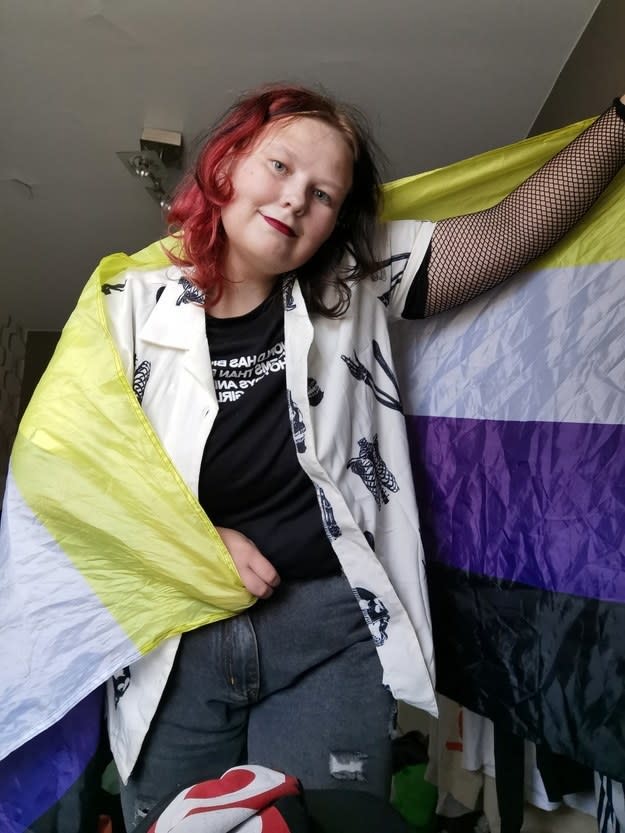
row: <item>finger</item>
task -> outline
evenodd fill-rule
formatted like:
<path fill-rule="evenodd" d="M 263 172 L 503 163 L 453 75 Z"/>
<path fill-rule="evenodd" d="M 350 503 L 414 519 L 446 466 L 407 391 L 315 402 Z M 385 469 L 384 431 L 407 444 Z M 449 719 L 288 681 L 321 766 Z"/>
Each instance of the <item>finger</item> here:
<path fill-rule="evenodd" d="M 275 568 L 267 558 L 257 551 L 247 564 L 253 572 L 264 582 L 274 588 L 278 586 L 280 582 L 280 578 Z"/>
<path fill-rule="evenodd" d="M 264 599 L 269 598 L 273 592 L 273 587 L 271 586 L 256 574 L 251 568 L 246 566 L 240 570 L 240 575 L 244 585 L 250 593 L 258 598 Z"/>

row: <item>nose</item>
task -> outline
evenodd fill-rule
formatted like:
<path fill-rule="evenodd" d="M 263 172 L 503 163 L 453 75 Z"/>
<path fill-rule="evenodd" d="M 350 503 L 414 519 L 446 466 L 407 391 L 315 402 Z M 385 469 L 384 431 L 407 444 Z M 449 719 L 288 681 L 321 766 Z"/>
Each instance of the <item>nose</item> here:
<path fill-rule="evenodd" d="M 307 193 L 305 187 L 292 180 L 285 184 L 281 199 L 281 205 L 286 208 L 289 208 L 294 214 L 299 216 L 304 213 L 307 203 Z"/>

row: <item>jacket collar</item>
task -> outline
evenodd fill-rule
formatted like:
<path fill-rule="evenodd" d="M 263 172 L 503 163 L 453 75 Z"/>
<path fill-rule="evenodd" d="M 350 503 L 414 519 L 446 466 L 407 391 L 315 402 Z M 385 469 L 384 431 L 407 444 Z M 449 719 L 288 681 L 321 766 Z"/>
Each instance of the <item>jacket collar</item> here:
<path fill-rule="evenodd" d="M 139 339 L 164 347 L 189 351 L 199 340 L 205 341 L 205 316 L 202 304 L 203 296 L 178 270 L 168 270 L 168 279 L 164 289 L 157 303 L 138 333 Z"/>

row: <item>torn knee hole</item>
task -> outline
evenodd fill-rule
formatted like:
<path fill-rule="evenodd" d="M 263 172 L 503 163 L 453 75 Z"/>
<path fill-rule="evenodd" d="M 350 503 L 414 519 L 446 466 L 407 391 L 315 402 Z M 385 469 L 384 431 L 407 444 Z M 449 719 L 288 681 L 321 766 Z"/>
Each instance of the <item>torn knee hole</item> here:
<path fill-rule="evenodd" d="M 368 757 L 366 754 L 357 752 L 330 752 L 329 761 L 329 768 L 331 776 L 337 780 L 356 781 L 366 781 L 366 764 Z"/>

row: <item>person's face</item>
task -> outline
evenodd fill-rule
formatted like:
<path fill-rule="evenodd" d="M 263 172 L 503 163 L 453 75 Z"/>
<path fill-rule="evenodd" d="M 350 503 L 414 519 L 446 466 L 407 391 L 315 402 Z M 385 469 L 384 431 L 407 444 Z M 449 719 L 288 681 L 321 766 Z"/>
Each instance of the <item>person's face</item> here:
<path fill-rule="evenodd" d="M 231 280 L 250 275 L 263 279 L 291 271 L 306 263 L 329 237 L 334 229 L 341 206 L 352 184 L 353 156 L 347 142 L 340 132 L 325 122 L 311 117 L 298 117 L 267 125 L 248 152 L 235 162 L 229 172 L 233 187 L 233 198 L 222 210 L 222 222 L 228 239 L 225 264 L 226 277 Z"/>

